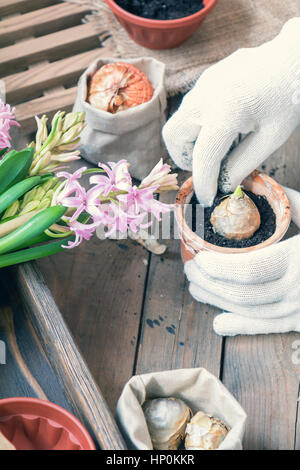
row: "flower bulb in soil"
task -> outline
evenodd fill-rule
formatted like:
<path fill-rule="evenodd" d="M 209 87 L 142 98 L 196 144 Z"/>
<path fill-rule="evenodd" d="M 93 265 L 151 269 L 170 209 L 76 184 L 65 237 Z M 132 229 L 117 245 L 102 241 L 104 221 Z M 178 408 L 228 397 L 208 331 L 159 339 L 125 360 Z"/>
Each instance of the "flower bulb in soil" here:
<path fill-rule="evenodd" d="M 259 229 L 261 222 L 260 214 L 256 206 L 250 197 L 242 191 L 241 187 L 239 186 L 234 193 L 224 198 L 218 206 L 216 206 L 211 215 L 210 221 L 215 232 L 228 239 L 242 240 L 250 238 Z"/>

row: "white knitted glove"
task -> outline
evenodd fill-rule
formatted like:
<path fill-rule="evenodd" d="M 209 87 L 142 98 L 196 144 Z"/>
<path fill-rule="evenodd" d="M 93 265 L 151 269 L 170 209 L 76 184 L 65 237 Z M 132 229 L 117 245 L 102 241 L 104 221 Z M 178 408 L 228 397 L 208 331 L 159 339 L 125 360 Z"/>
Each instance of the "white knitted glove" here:
<path fill-rule="evenodd" d="M 163 130 L 163 136 L 170 155 L 176 164 L 183 169 L 193 171 L 193 181 L 198 200 L 206 205 L 211 205 L 217 190 L 218 180 L 222 190 L 226 192 L 232 190 L 270 155 L 284 143 L 300 122 L 299 80 L 300 76 L 300 18 L 294 18 L 286 23 L 279 35 L 271 41 L 259 47 L 239 50 L 205 71 L 191 91 L 185 96 L 179 109 L 166 124 Z M 239 134 L 249 134 L 228 156 L 224 159 L 234 141 Z M 223 159 L 223 167 L 219 179 L 220 165 Z"/>
<path fill-rule="evenodd" d="M 190 282 L 190 293 L 198 301 L 214 305 L 232 313 L 224 313 L 217 316 L 214 321 L 214 329 L 218 334 L 228 336 L 240 334 L 261 334 L 294 331 L 300 332 L 300 234 L 290 239 L 260 250 L 239 254 L 227 254 L 204 251 L 196 255 L 194 259 L 185 263 L 185 272 Z M 285 189 L 291 204 L 293 221 L 300 227 L 300 193 L 289 188 Z"/>

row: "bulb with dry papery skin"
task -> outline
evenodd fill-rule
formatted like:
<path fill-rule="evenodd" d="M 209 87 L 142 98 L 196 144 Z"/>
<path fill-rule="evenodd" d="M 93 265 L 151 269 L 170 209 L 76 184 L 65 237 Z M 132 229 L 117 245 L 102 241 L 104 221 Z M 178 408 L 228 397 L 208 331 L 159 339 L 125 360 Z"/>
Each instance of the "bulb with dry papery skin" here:
<path fill-rule="evenodd" d="M 201 411 L 198 411 L 187 425 L 186 432 L 185 449 L 190 450 L 213 450 L 218 448 L 230 430 L 229 426 L 222 421 Z"/>
<path fill-rule="evenodd" d="M 113 113 L 126 110 L 126 109 L 137 106 L 150 100 L 153 95 L 153 88 L 150 82 L 144 73 L 134 66 L 126 63 L 118 62 L 117 63 L 107 64 L 101 67 L 92 77 L 89 85 L 88 96 L 88 100 L 90 104 L 98 109 Z"/>
<path fill-rule="evenodd" d="M 146 401 L 142 406 L 154 450 L 177 450 L 185 434 L 186 425 L 191 416 L 191 410 L 182 400 L 171 397 L 169 398 L 159 398 Z"/>
<path fill-rule="evenodd" d="M 211 215 L 210 221 L 215 232 L 223 236 L 228 239 L 244 240 L 250 238 L 260 226 L 261 221 L 259 212 L 256 206 L 250 197 L 243 192 L 240 186 L 239 186 L 234 193 L 224 198 L 220 204 L 216 206 Z"/>

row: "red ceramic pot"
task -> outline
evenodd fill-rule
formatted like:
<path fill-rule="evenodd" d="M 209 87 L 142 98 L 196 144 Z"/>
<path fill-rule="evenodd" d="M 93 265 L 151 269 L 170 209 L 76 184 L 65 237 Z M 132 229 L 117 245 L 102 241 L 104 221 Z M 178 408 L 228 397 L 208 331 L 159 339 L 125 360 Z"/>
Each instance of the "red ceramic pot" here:
<path fill-rule="evenodd" d="M 200 237 L 189 227 L 185 218 L 185 211 L 194 193 L 192 177 L 185 181 L 177 194 L 175 205 L 175 215 L 178 229 L 181 240 L 181 255 L 184 263 L 194 258 L 199 253 L 205 250 L 218 252 L 226 254 L 250 252 L 262 248 L 269 246 L 281 240 L 285 234 L 290 224 L 291 216 L 290 203 L 282 187 L 271 177 L 261 172 L 254 170 L 242 183 L 243 187 L 255 194 L 265 196 L 273 210 L 276 217 L 276 230 L 272 236 L 260 244 L 244 248 L 231 248 L 214 245 L 206 241 Z"/>
<path fill-rule="evenodd" d="M 35 398 L 18 397 L 16 398 L 9 398 L 0 400 L 0 431 L 4 434 L 7 439 L 13 443 L 17 450 L 95 450 L 95 446 L 88 432 L 76 417 L 66 410 L 53 403 Z"/>
<path fill-rule="evenodd" d="M 131 38 L 140 45 L 152 49 L 170 49 L 178 46 L 188 39 L 198 28 L 203 21 L 216 4 L 218 0 L 204 0 L 205 7 L 195 14 L 182 18 L 171 20 L 154 20 L 137 16 L 130 13 L 118 6 L 114 0 L 105 0 L 107 4 L 113 12 L 120 23 L 125 29 Z"/>

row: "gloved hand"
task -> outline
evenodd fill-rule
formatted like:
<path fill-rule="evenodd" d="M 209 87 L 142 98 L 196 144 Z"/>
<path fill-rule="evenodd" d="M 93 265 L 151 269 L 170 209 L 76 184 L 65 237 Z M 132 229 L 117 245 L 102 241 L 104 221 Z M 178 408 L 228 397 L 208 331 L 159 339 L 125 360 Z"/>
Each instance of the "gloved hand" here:
<path fill-rule="evenodd" d="M 296 331 L 300 332 L 300 234 L 287 240 L 263 249 L 240 254 L 226 254 L 215 252 L 201 252 L 192 260 L 185 263 L 185 272 L 190 282 L 190 293 L 198 301 L 214 305 L 231 313 L 224 313 L 217 315 L 214 321 L 214 329 L 219 335 L 231 336 L 239 334 L 260 334 Z M 288 188 L 284 188 L 291 204 L 293 222 L 300 228 L 300 193 Z"/>
<path fill-rule="evenodd" d="M 178 166 L 186 170 L 192 170 L 194 186 L 198 200 L 205 205 L 211 205 L 217 190 L 218 180 L 222 190 L 228 192 L 233 189 L 271 154 L 283 144 L 300 123 L 299 79 L 300 75 L 300 18 L 294 18 L 286 23 L 279 35 L 271 41 L 259 47 L 239 50 L 205 71 L 191 91 L 185 96 L 179 109 L 164 126 L 163 135 L 169 154 Z M 246 138 L 224 159 L 234 141 L 239 134 L 248 134 Z M 219 178 L 221 161 L 223 167 Z"/>

